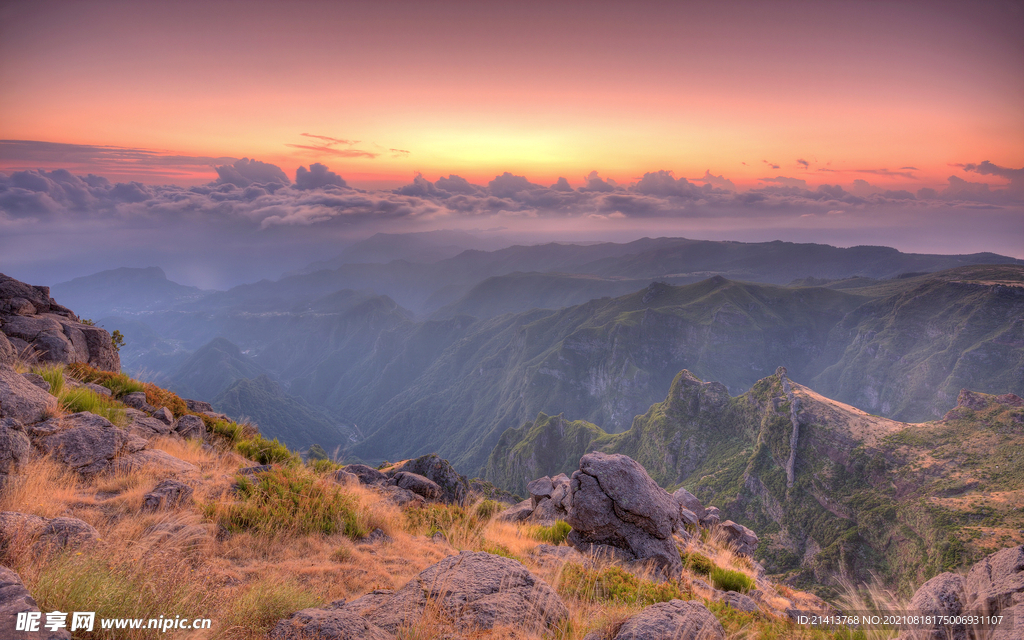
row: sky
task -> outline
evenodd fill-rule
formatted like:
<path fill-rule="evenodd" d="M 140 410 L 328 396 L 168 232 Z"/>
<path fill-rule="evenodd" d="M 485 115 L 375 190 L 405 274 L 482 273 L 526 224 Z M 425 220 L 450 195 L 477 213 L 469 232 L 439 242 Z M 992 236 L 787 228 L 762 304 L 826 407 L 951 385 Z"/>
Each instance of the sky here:
<path fill-rule="evenodd" d="M 1024 258 L 1024 2 L 449 2 L 3 1 L 0 11 L 0 271 L 50 282 L 87 270 L 158 261 L 192 283 L 214 286 L 276 274 L 337 253 L 344 244 L 375 233 L 453 228 L 505 234 L 517 240 L 631 240 L 645 235 L 886 245 L 913 252 L 958 253 L 989 251 Z"/>

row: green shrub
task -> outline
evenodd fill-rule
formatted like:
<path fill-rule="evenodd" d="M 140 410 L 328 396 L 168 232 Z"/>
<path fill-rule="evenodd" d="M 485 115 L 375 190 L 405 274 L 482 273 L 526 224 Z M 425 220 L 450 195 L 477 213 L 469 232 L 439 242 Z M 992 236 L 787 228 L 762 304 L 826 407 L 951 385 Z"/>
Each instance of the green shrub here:
<path fill-rule="evenodd" d="M 725 591 L 733 591 L 742 593 L 746 593 L 755 587 L 755 581 L 743 573 L 722 568 L 715 566 L 710 573 L 710 578 L 715 588 Z"/>
<path fill-rule="evenodd" d="M 321 474 L 331 472 L 339 469 L 343 466 L 328 459 L 317 459 L 306 465 L 316 473 Z"/>
<path fill-rule="evenodd" d="M 111 400 L 94 392 L 87 388 L 80 387 L 78 388 L 66 388 L 62 390 L 58 397 L 59 404 L 64 411 L 69 413 L 88 412 L 101 416 L 118 426 L 125 426 L 127 422 L 126 415 L 123 407 Z"/>
<path fill-rule="evenodd" d="M 565 521 L 559 520 L 550 526 L 539 526 L 529 527 L 527 530 L 528 535 L 536 540 L 554 545 L 558 545 L 565 541 L 572 528 Z"/>
<path fill-rule="evenodd" d="M 338 486 L 312 475 L 300 468 L 284 468 L 260 474 L 255 480 L 248 476 L 239 476 L 237 484 L 238 501 L 227 505 L 207 507 L 207 516 L 215 518 L 231 532 L 247 530 L 272 534 L 291 533 L 298 535 L 344 533 L 353 538 L 364 537 L 372 528 L 368 522 L 369 516 L 359 506 L 354 496 L 344 492 Z"/>
<path fill-rule="evenodd" d="M 506 505 L 502 503 L 494 500 L 486 499 L 477 504 L 476 511 L 478 517 L 486 520 L 491 518 L 498 513 L 504 510 Z"/>
<path fill-rule="evenodd" d="M 248 430 L 246 425 L 231 421 L 220 420 L 205 415 L 201 415 L 209 433 L 214 434 L 227 440 L 229 444 L 234 445 L 248 438 L 252 437 L 257 434 Z"/>
<path fill-rule="evenodd" d="M 235 450 L 242 455 L 261 464 L 270 464 L 286 462 L 292 462 L 296 459 L 290 450 L 276 439 L 270 441 L 258 435 L 253 438 L 239 441 L 235 445 Z"/>
<path fill-rule="evenodd" d="M 563 568 L 557 590 L 563 595 L 591 602 L 610 601 L 623 604 L 646 606 L 675 599 L 688 599 L 687 595 L 673 582 L 658 583 L 640 578 L 619 567 L 608 567 L 602 570 L 587 568 L 575 563 L 567 563 Z"/>
<path fill-rule="evenodd" d="M 683 559 L 684 566 L 696 573 L 707 576 L 717 567 L 710 558 L 699 553 L 694 552 L 689 554 Z"/>
<path fill-rule="evenodd" d="M 50 393 L 55 396 L 59 396 L 64 387 L 64 365 L 58 364 L 49 364 L 47 365 L 37 366 L 32 368 L 32 372 L 37 374 L 44 378 L 50 386 Z"/>

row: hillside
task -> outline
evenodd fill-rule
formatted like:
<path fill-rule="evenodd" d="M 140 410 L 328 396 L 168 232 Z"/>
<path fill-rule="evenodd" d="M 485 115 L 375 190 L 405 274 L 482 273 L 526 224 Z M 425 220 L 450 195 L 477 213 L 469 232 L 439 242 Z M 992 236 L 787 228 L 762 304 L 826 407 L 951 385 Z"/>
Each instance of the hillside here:
<path fill-rule="evenodd" d="M 968 564 L 995 547 L 1021 542 L 1024 517 L 1019 508 L 1024 480 L 1024 462 L 1016 452 L 1024 449 L 1024 403 L 1016 396 L 989 396 L 964 391 L 958 406 L 940 421 L 912 425 L 874 416 L 820 395 L 792 381 L 782 368 L 741 395 L 732 398 L 720 383 L 702 382 L 685 370 L 676 377 L 666 400 L 636 417 L 629 431 L 613 435 L 585 422 L 543 415 L 519 428 L 506 430 L 490 455 L 484 477 L 498 485 L 520 490 L 534 477 L 569 471 L 581 454 L 591 450 L 626 454 L 640 462 L 661 485 L 687 488 L 705 503 L 719 505 L 737 521 L 762 533 L 757 555 L 769 571 L 801 586 L 836 584 L 830 579 L 844 571 L 866 581 L 872 571 L 905 590 L 929 576 Z"/>

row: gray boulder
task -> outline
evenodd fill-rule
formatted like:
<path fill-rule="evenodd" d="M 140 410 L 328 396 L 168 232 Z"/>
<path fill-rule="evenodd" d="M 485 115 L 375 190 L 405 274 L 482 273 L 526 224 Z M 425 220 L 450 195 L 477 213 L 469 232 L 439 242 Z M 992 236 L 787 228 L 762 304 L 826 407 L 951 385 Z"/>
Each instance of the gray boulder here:
<path fill-rule="evenodd" d="M 536 479 L 527 484 L 526 488 L 531 497 L 534 507 L 542 500 L 550 497 L 554 489 L 554 485 L 549 475 Z"/>
<path fill-rule="evenodd" d="M 374 485 L 381 484 L 387 481 L 388 477 L 383 473 L 378 470 L 363 464 L 351 464 L 344 467 L 343 470 L 357 476 L 361 484 Z"/>
<path fill-rule="evenodd" d="M 359 484 L 360 477 L 343 469 L 333 472 L 330 477 L 336 482 L 344 486 L 353 486 Z"/>
<path fill-rule="evenodd" d="M 986 615 L 1000 615 L 1011 609 L 1024 613 L 1019 605 L 1024 605 L 1024 544 L 999 551 L 974 564 L 963 581 L 970 612 Z M 1017 619 L 1016 623 L 1024 625 L 1024 620 Z"/>
<path fill-rule="evenodd" d="M 643 467 L 629 457 L 619 454 L 594 453 L 584 455 L 580 462 L 580 469 L 572 474 L 572 503 L 567 520 L 572 529 L 567 539 L 571 545 L 584 553 L 602 551 L 599 547 L 612 547 L 622 551 L 635 560 L 652 563 L 668 577 L 675 577 L 682 570 L 681 560 L 672 534 L 680 528 L 679 506 L 675 499 L 652 480 Z"/>
<path fill-rule="evenodd" d="M 4 484 L 8 474 L 14 473 L 19 465 L 26 461 L 30 452 L 31 444 L 29 437 L 21 423 L 12 418 L 0 418 L 0 489 Z"/>
<path fill-rule="evenodd" d="M 531 499 L 526 499 L 519 503 L 508 508 L 497 514 L 496 518 L 501 521 L 514 522 L 519 522 L 524 521 L 532 515 L 534 507 Z"/>
<path fill-rule="evenodd" d="M 748 556 L 752 556 L 757 547 L 759 540 L 758 536 L 750 529 L 742 525 L 740 525 L 730 520 L 727 520 L 721 523 L 721 527 L 726 534 L 730 543 L 734 546 L 739 553 Z"/>
<path fill-rule="evenodd" d="M 0 512 L 0 551 L 5 551 L 11 546 L 22 547 L 31 542 L 41 533 L 47 522 L 45 518 L 29 514 L 7 511 L 9 512 Z"/>
<path fill-rule="evenodd" d="M 23 612 L 39 612 L 40 610 L 36 602 L 31 596 L 18 574 L 6 567 L 0 565 L 0 638 L 7 640 L 68 640 L 72 637 L 65 629 L 54 632 L 48 631 L 43 624 L 45 617 L 42 618 L 38 631 L 16 631 L 17 614 Z"/>
<path fill-rule="evenodd" d="M 43 438 L 41 442 L 43 449 L 60 461 L 83 475 L 91 475 L 107 470 L 114 459 L 127 452 L 128 433 L 116 427 L 103 417 L 87 412 L 80 412 L 63 418 L 63 422 L 68 428 Z"/>
<path fill-rule="evenodd" d="M 548 584 L 536 577 L 517 561 L 487 553 L 462 551 L 458 556 L 450 556 L 425 570 L 398 591 L 376 591 L 344 605 L 339 610 L 357 614 L 370 623 L 390 633 L 397 633 L 401 628 L 414 625 L 422 618 L 428 606 L 439 613 L 442 619 L 451 621 L 450 629 L 465 634 L 501 628 L 512 629 L 532 634 L 539 634 L 567 618 L 568 610 L 558 595 Z"/>
<path fill-rule="evenodd" d="M 172 508 L 190 503 L 194 492 L 193 488 L 177 480 L 167 479 L 162 481 L 151 491 L 143 497 L 142 511 L 154 511 Z"/>
<path fill-rule="evenodd" d="M 143 412 L 150 415 L 156 408 L 150 404 L 148 402 L 145 392 L 138 391 L 126 394 L 119 399 L 126 406 Z"/>
<path fill-rule="evenodd" d="M 442 497 L 443 493 L 440 487 L 436 483 L 421 475 L 409 472 L 400 472 L 395 474 L 391 480 L 397 486 L 412 492 L 420 496 L 429 501 L 434 501 L 438 500 Z"/>
<path fill-rule="evenodd" d="M 705 509 L 700 500 L 695 496 L 684 488 L 680 487 L 672 495 L 681 507 L 689 510 L 699 519 L 705 516 Z"/>
<path fill-rule="evenodd" d="M 395 636 L 384 631 L 353 611 L 341 609 L 304 609 L 278 623 L 271 632 L 269 640 L 394 640 Z"/>
<path fill-rule="evenodd" d="M 709 528 L 715 526 L 721 522 L 720 510 L 714 506 L 705 507 L 705 512 L 704 516 L 700 518 L 700 523 L 702 527 Z"/>
<path fill-rule="evenodd" d="M 151 414 L 153 418 L 168 425 L 172 425 L 175 423 L 173 413 L 165 407 L 158 407 Z"/>
<path fill-rule="evenodd" d="M 734 609 L 747 612 L 755 612 L 759 610 L 757 602 L 752 598 L 737 592 L 731 591 L 726 591 L 722 596 L 721 600 Z"/>
<path fill-rule="evenodd" d="M 208 402 L 189 399 L 184 399 L 188 410 L 197 413 L 202 413 L 213 412 L 213 406 Z"/>
<path fill-rule="evenodd" d="M 36 373 L 23 373 L 22 376 L 28 381 L 45 392 L 47 393 L 51 393 L 51 384 L 42 376 Z"/>
<path fill-rule="evenodd" d="M 166 436 L 173 432 L 172 426 L 158 420 L 139 410 L 129 408 L 125 410 L 127 419 L 129 420 L 128 431 L 143 438 L 150 439 L 157 436 Z"/>
<path fill-rule="evenodd" d="M 919 612 L 925 615 L 950 616 L 960 616 L 964 611 L 965 600 L 963 579 L 960 575 L 952 573 L 943 573 L 925 582 L 914 594 L 908 606 L 908 611 Z M 929 630 L 920 630 L 917 637 L 921 640 L 968 640 L 967 630 L 964 625 L 944 625 L 938 624 Z"/>
<path fill-rule="evenodd" d="M 93 527 L 80 519 L 68 517 L 57 517 L 49 520 L 40 532 L 40 541 L 58 548 L 73 547 L 79 547 L 94 542 L 99 539 L 98 531 Z"/>
<path fill-rule="evenodd" d="M 691 601 L 672 600 L 649 606 L 626 621 L 611 640 L 724 640 L 726 636 L 723 628 L 714 615 L 704 605 Z"/>
<path fill-rule="evenodd" d="M 421 496 L 407 489 L 402 488 L 395 485 L 375 485 L 383 496 L 385 500 L 399 507 L 413 506 L 418 507 L 426 504 L 426 500 Z"/>
<path fill-rule="evenodd" d="M 415 459 L 406 461 L 389 470 L 388 475 L 392 476 L 400 472 L 411 472 L 425 477 L 437 484 L 442 490 L 442 500 L 448 504 L 464 504 L 469 492 L 469 484 L 466 478 L 457 472 L 447 460 L 442 459 L 435 454 L 428 454 Z"/>
<path fill-rule="evenodd" d="M 182 438 L 204 439 L 206 435 L 206 427 L 204 421 L 199 416 L 191 415 L 184 415 L 174 422 L 173 426 L 173 430 L 179 434 Z"/>
<path fill-rule="evenodd" d="M 13 418 L 26 425 L 44 420 L 56 411 L 58 403 L 55 397 L 31 383 L 9 366 L 0 365 L 0 418 Z"/>

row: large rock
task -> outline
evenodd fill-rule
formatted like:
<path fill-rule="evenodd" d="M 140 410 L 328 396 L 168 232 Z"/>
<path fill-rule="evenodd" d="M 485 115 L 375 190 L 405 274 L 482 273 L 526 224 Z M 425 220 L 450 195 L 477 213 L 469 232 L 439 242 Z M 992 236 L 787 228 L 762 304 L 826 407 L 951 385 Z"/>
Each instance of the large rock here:
<path fill-rule="evenodd" d="M 40 534 L 48 521 L 44 518 L 29 514 L 7 511 L 9 512 L 0 512 L 0 551 L 6 551 L 10 546 L 20 547 L 34 540 Z"/>
<path fill-rule="evenodd" d="M 184 438 L 204 439 L 206 435 L 206 428 L 205 423 L 199 416 L 191 415 L 184 415 L 175 422 L 173 426 L 174 431 Z"/>
<path fill-rule="evenodd" d="M 125 410 L 127 418 L 129 422 L 127 429 L 131 433 L 147 439 L 147 440 L 157 436 L 163 436 L 171 434 L 173 430 L 172 426 L 154 418 L 139 410 L 129 408 Z"/>
<path fill-rule="evenodd" d="M 1015 547 L 1007 548 L 988 556 L 972 566 L 964 580 L 964 588 L 970 612 L 985 615 L 1000 615 L 1012 609 L 1023 614 L 1024 596 L 1024 544 Z M 1014 622 L 1021 626 L 1016 628 L 1018 632 L 1024 629 L 1024 619 L 1019 619 Z"/>
<path fill-rule="evenodd" d="M 56 411 L 58 402 L 55 397 L 39 388 L 26 379 L 9 366 L 0 365 L 0 418 L 12 418 L 26 425 L 44 420 Z"/>
<path fill-rule="evenodd" d="M 322 625 L 329 620 L 339 620 L 338 624 L 350 625 L 354 619 L 343 614 L 355 615 L 365 621 L 371 630 L 378 628 L 392 635 L 420 623 L 428 607 L 445 623 L 445 631 L 456 634 L 450 637 L 461 638 L 497 628 L 504 628 L 537 635 L 566 619 L 569 612 L 558 595 L 549 585 L 533 575 L 520 562 L 486 553 L 464 551 L 456 556 L 450 556 L 425 570 L 398 591 L 377 591 L 332 609 L 306 609 L 279 623 L 271 636 L 275 639 L 316 638 L 311 629 L 307 635 L 283 635 L 304 633 L 312 625 Z"/>
<path fill-rule="evenodd" d="M 15 351 L 34 354 L 39 361 L 64 363 L 81 362 L 102 370 L 120 371 L 120 360 L 109 333 L 102 328 L 81 323 L 76 315 L 50 298 L 48 287 L 31 286 L 0 273 L 0 332 L 6 335 L 6 340 Z"/>
<path fill-rule="evenodd" d="M 429 501 L 435 501 L 441 498 L 443 493 L 439 485 L 425 477 L 421 475 L 409 472 L 399 472 L 394 475 L 391 481 L 397 486 L 412 492 L 420 496 Z"/>
<path fill-rule="evenodd" d="M 126 473 L 136 470 L 146 469 L 151 472 L 181 474 L 198 470 L 195 466 L 161 450 L 155 449 L 147 449 L 123 455 L 111 462 L 110 470 L 119 473 Z"/>
<path fill-rule="evenodd" d="M 6 337 L 7 336 L 0 331 L 0 365 L 13 365 L 17 355 L 14 348 Z"/>
<path fill-rule="evenodd" d="M 378 470 L 363 464 L 351 464 L 344 467 L 343 470 L 358 477 L 361 484 L 374 485 L 382 484 L 388 480 L 387 476 Z"/>
<path fill-rule="evenodd" d="M 41 442 L 43 449 L 57 459 L 83 475 L 91 475 L 107 470 L 116 458 L 127 453 L 128 433 L 116 427 L 103 417 L 87 412 L 80 412 L 63 418 L 62 423 L 70 427 L 43 438 Z"/>
<path fill-rule="evenodd" d="M 758 536 L 750 529 L 742 525 L 740 525 L 730 520 L 727 520 L 721 523 L 721 527 L 726 534 L 729 541 L 735 548 L 740 553 L 747 556 L 752 556 L 757 547 L 759 540 Z"/>
<path fill-rule="evenodd" d="M 611 547 L 621 550 L 634 559 L 652 563 L 663 571 L 667 577 L 674 577 L 681 571 L 682 565 L 672 534 L 681 527 L 678 502 L 652 480 L 643 467 L 629 457 L 619 454 L 605 454 L 596 452 L 582 456 L 579 470 L 574 473 L 571 480 L 572 502 L 567 521 L 572 528 L 568 538 L 569 543 L 582 552 L 601 551 L 600 547 Z"/>
<path fill-rule="evenodd" d="M 27 459 L 31 446 L 29 437 L 21 423 L 12 418 L 0 418 L 0 489 L 4 485 L 8 474 L 14 473 L 19 465 Z"/>
<path fill-rule="evenodd" d="M 532 514 L 534 510 L 534 506 L 531 499 L 526 499 L 519 503 L 510 507 L 499 513 L 496 517 L 498 520 L 510 522 L 521 522 L 527 520 Z"/>
<path fill-rule="evenodd" d="M 704 517 L 705 513 L 705 509 L 700 500 L 695 496 L 684 488 L 680 487 L 672 495 L 679 504 L 681 508 L 687 509 L 693 513 L 699 519 Z"/>
<path fill-rule="evenodd" d="M 703 605 L 692 601 L 673 600 L 649 606 L 626 621 L 611 640 L 724 640 L 726 636 L 723 628 L 714 615 Z"/>
<path fill-rule="evenodd" d="M 384 631 L 352 611 L 333 609 L 305 609 L 294 614 L 287 619 L 281 621 L 275 626 L 270 635 L 270 640 L 394 640 L 395 636 Z"/>
<path fill-rule="evenodd" d="M 63 517 L 48 519 L 33 515 L 16 512 L 0 512 L 0 551 L 13 545 L 17 546 L 31 542 L 35 542 L 60 549 L 67 547 L 76 547 L 93 542 L 100 538 L 96 529 L 87 523 L 77 518 Z"/>
<path fill-rule="evenodd" d="M 469 492 L 469 485 L 467 479 L 456 471 L 447 460 L 442 459 L 435 454 L 428 454 L 412 460 L 408 460 L 388 470 L 388 475 L 392 476 L 403 471 L 417 474 L 425 477 L 439 485 L 442 491 L 442 501 L 451 504 L 463 504 Z"/>
<path fill-rule="evenodd" d="M 914 594 L 908 606 L 908 611 L 930 616 L 961 616 L 964 612 L 965 599 L 963 578 L 959 574 L 943 573 L 925 582 Z M 921 640 L 968 640 L 967 629 L 962 625 L 950 625 L 936 624 L 932 629 L 921 629 L 917 636 Z"/>
<path fill-rule="evenodd" d="M 143 497 L 142 511 L 157 511 L 163 509 L 167 509 L 190 503 L 194 492 L 193 488 L 177 480 L 167 479 L 162 481 L 151 491 Z"/>
<path fill-rule="evenodd" d="M 71 547 L 79 547 L 94 542 L 99 539 L 98 531 L 93 527 L 80 519 L 68 517 L 57 517 L 49 520 L 43 528 L 40 534 L 40 541 L 60 548 Z"/>
<path fill-rule="evenodd" d="M 70 634 L 65 630 L 53 632 L 47 630 L 44 625 L 46 617 L 42 615 L 38 631 L 16 631 L 17 614 L 23 612 L 40 612 L 39 607 L 28 591 L 18 574 L 6 567 L 0 565 L 0 638 L 7 640 L 67 640 L 71 638 Z"/>

